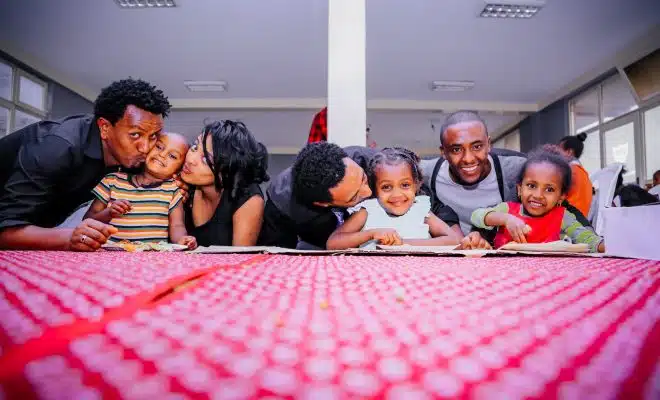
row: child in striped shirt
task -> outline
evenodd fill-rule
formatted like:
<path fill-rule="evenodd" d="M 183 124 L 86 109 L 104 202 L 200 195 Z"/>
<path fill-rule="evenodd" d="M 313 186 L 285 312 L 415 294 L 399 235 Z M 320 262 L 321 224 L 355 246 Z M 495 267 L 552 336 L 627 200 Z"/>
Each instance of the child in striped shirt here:
<path fill-rule="evenodd" d="M 92 191 L 96 197 L 85 217 L 94 219 L 113 225 L 119 231 L 108 239 L 114 243 L 123 240 L 146 242 L 155 242 L 168 241 L 187 246 L 191 249 L 197 248 L 196 239 L 187 233 L 184 221 L 183 197 L 172 176 L 183 166 L 188 148 L 187 140 L 181 135 L 169 133 L 160 136 L 152 150 L 148 153 L 143 170 L 140 174 L 131 174 L 120 172 L 108 174 L 102 180 Z"/>
<path fill-rule="evenodd" d="M 605 252 L 605 247 L 602 238 L 594 233 L 590 227 L 586 226 L 571 212 L 562 206 L 571 186 L 571 168 L 567 161 L 559 155 L 542 151 L 531 155 L 522 167 L 517 187 L 520 202 L 505 202 L 491 208 L 476 209 L 471 216 L 472 225 L 484 229 L 499 228 L 494 245 L 498 248 L 511 241 L 522 243 L 537 243 L 550 242 L 568 238 L 574 243 L 588 244 L 590 252 Z"/>

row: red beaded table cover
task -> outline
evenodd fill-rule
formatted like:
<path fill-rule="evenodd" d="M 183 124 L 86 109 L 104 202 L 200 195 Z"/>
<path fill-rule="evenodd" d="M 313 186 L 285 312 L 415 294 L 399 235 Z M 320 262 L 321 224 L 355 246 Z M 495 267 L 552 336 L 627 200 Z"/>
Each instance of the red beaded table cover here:
<path fill-rule="evenodd" d="M 193 255 L 198 265 L 236 265 L 211 269 L 190 286 L 154 302 L 148 302 L 97 321 L 88 319 L 77 322 L 75 333 L 56 340 L 26 342 L 0 357 L 0 382 L 6 397 L 75 398 L 178 398 L 205 397 L 231 399 L 272 396 L 316 399 L 365 397 L 415 399 L 442 397 L 473 398 L 657 398 L 660 391 L 660 263 L 636 260 L 561 258 L 490 258 L 474 259 L 419 257 L 307 257 L 279 255 L 248 258 L 241 264 Z M 120 255 L 117 262 L 131 263 L 132 255 Z M 101 257 L 95 261 L 100 269 L 106 269 Z"/>

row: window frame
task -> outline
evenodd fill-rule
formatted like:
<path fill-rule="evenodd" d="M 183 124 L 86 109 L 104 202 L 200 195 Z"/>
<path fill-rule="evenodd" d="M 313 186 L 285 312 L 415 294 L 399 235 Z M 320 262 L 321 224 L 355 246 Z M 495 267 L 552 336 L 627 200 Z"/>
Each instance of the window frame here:
<path fill-rule="evenodd" d="M 0 97 L 0 106 L 9 110 L 6 135 L 13 134 L 16 121 L 16 110 L 24 113 L 39 119 L 43 120 L 47 118 L 50 106 L 49 97 L 50 99 L 50 85 L 48 81 L 39 78 L 27 72 L 20 68 L 15 64 L 3 58 L 0 58 L 0 63 L 4 64 L 10 67 L 12 71 L 11 88 L 11 100 Z M 22 76 L 43 86 L 45 90 L 43 95 L 44 97 L 43 102 L 45 110 L 41 110 L 20 101 L 20 77 Z"/>

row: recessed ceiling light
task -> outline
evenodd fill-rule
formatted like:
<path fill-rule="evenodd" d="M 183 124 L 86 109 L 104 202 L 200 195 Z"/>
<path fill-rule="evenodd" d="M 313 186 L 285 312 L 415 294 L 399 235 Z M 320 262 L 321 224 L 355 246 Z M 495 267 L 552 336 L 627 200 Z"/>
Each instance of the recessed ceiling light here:
<path fill-rule="evenodd" d="M 433 91 L 445 91 L 452 92 L 463 91 L 471 89 L 474 85 L 474 81 L 432 81 L 429 88 Z"/>
<path fill-rule="evenodd" d="M 114 0 L 120 8 L 131 9 L 159 8 L 169 8 L 176 7 L 175 0 Z"/>
<path fill-rule="evenodd" d="M 501 18 L 524 19 L 529 19 L 536 15 L 545 4 L 545 0 L 506 0 L 506 3 L 492 3 L 488 1 L 480 13 L 480 16 L 486 18 Z"/>
<path fill-rule="evenodd" d="M 184 85 L 186 86 L 189 91 L 196 92 L 224 92 L 228 90 L 227 82 L 223 81 L 184 81 Z"/>

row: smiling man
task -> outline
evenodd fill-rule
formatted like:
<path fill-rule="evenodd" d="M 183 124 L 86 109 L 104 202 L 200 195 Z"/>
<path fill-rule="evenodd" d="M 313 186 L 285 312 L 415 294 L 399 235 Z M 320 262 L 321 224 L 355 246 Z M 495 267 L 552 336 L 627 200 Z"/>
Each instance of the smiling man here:
<path fill-rule="evenodd" d="M 504 201 L 516 201 L 516 181 L 522 166 L 527 158 L 521 153 L 500 149 L 491 149 L 490 140 L 485 123 L 477 113 L 470 111 L 458 111 L 448 116 L 440 131 L 440 150 L 443 157 L 431 160 L 423 160 L 421 164 L 426 183 L 431 189 L 436 201 L 448 206 L 458 214 L 462 232 L 466 235 L 473 229 L 470 218 L 475 209 L 493 206 Z"/>
<path fill-rule="evenodd" d="M 0 248 L 92 251 L 98 249 L 116 229 L 96 220 L 85 220 L 74 229 L 56 228 L 76 207 L 92 198 L 92 190 L 106 174 L 121 167 L 135 168 L 140 166 L 155 143 L 163 127 L 163 118 L 169 114 L 170 105 L 163 92 L 146 82 L 139 80 L 128 79 L 115 82 L 102 90 L 95 103 L 94 115 L 73 116 L 54 121 L 42 121 L 19 130 L 0 140 Z"/>

